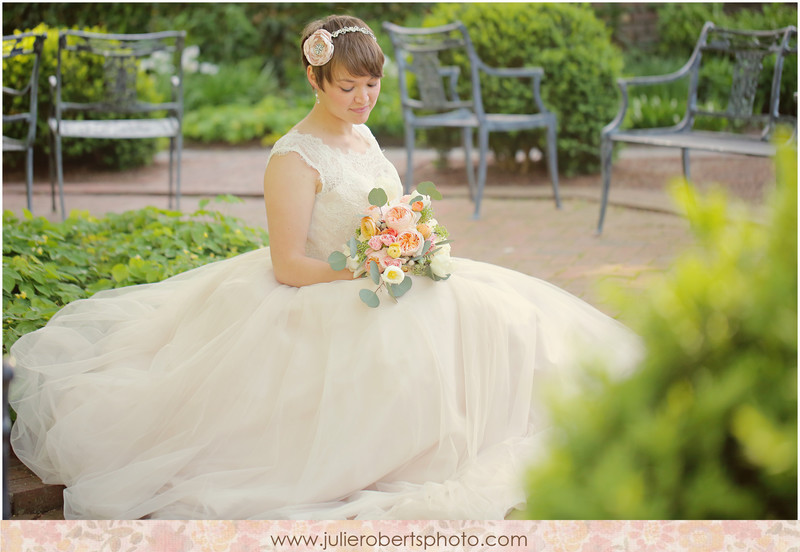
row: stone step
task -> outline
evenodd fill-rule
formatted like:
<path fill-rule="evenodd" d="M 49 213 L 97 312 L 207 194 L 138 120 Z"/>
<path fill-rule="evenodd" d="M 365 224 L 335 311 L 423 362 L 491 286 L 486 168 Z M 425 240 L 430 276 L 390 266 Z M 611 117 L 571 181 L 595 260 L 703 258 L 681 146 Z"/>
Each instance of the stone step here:
<path fill-rule="evenodd" d="M 7 470 L 11 507 L 11 519 L 63 519 L 63 485 L 46 485 L 11 453 L 9 459 Z"/>

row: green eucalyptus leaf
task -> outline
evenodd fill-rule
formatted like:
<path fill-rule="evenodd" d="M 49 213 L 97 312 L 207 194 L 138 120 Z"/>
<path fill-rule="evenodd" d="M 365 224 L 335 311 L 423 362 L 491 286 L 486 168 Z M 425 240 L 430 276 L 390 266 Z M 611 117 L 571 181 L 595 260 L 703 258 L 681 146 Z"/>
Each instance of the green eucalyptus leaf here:
<path fill-rule="evenodd" d="M 369 271 L 370 277 L 375 284 L 378 285 L 380 284 L 380 271 L 376 262 L 371 262 L 370 265 L 370 269 Z"/>
<path fill-rule="evenodd" d="M 328 262 L 332 269 L 337 270 L 342 270 L 346 268 L 347 261 L 347 257 L 340 251 L 335 251 L 330 254 L 328 258 Z"/>
<path fill-rule="evenodd" d="M 422 201 L 424 199 L 423 196 L 419 195 L 418 195 L 414 197 L 409 201 L 409 205 L 413 205 L 414 203 L 418 201 Z"/>
<path fill-rule="evenodd" d="M 384 206 L 388 201 L 388 197 L 385 191 L 381 188 L 373 188 L 368 195 L 368 199 L 371 205 L 375 206 L 380 207 Z"/>
<path fill-rule="evenodd" d="M 352 258 L 356 258 L 358 253 L 358 243 L 354 236 L 351 236 L 351 237 L 349 241 L 350 255 Z"/>
<path fill-rule="evenodd" d="M 380 301 L 377 295 L 374 291 L 367 289 L 362 289 L 359 293 L 360 298 L 365 304 L 371 308 L 375 308 L 379 306 Z"/>
<path fill-rule="evenodd" d="M 442 196 L 438 190 L 433 182 L 428 181 L 420 183 L 417 187 L 417 191 L 422 194 L 430 196 L 432 199 L 441 200 Z"/>
<path fill-rule="evenodd" d="M 398 284 L 391 284 L 389 286 L 392 290 L 392 295 L 397 298 L 401 297 L 404 294 L 411 289 L 413 282 L 412 278 L 407 276 L 403 281 Z"/>

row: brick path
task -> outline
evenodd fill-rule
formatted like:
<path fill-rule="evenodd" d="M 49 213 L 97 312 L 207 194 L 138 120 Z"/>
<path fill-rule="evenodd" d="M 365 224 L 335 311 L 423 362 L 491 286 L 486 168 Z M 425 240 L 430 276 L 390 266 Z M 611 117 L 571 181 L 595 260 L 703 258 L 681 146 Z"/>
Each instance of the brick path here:
<path fill-rule="evenodd" d="M 688 223 L 676 210 L 665 191 L 668 182 L 682 171 L 678 150 L 627 149 L 614 166 L 611 200 L 603 235 L 595 237 L 600 195 L 600 176 L 594 175 L 561 179 L 562 210 L 555 209 L 549 181 L 541 168 L 530 175 L 512 175 L 491 169 L 480 220 L 471 219 L 473 209 L 463 177 L 463 161 L 454 153 L 449 169 L 435 170 L 433 152 L 420 152 L 415 159 L 415 180 L 434 180 L 446 198 L 436 203 L 437 217 L 451 231 L 454 255 L 495 263 L 547 280 L 581 297 L 611 315 L 624 319 L 624 314 L 602 292 L 606 283 L 622 287 L 625 293 L 634 297 L 647 291 L 648 280 L 665 272 L 678 254 L 693 244 Z M 193 211 L 201 199 L 221 194 L 232 194 L 244 198 L 243 204 L 221 204 L 221 210 L 243 218 L 248 224 L 266 227 L 261 182 L 267 155 L 264 149 L 243 148 L 239 149 L 191 149 L 184 151 L 182 211 Z M 97 215 L 154 205 L 166 207 L 166 157 L 162 153 L 150 167 L 120 173 L 108 172 L 71 171 L 66 176 L 67 209 L 85 209 Z M 693 180 L 703 187 L 709 182 L 724 182 L 731 193 L 757 206 L 773 180 L 772 162 L 768 159 L 699 153 L 692 156 Z M 60 517 L 58 492 L 41 485 L 23 466 L 17 466 L 10 491 L 32 493 L 25 500 L 39 501 L 33 512 L 21 515 L 17 519 L 51 519 Z M 19 213 L 26 204 L 22 174 L 3 175 L 3 207 Z M 49 185 L 45 168 L 35 183 L 34 213 L 58 219 L 60 215 L 50 213 Z M 403 150 L 390 148 L 385 151 L 402 176 L 406 170 Z"/>

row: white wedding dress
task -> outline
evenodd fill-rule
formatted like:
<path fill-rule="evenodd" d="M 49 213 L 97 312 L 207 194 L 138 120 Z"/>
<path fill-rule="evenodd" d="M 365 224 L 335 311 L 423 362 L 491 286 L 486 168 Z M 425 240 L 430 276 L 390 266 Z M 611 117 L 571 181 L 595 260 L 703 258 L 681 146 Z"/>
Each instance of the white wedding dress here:
<path fill-rule="evenodd" d="M 43 328 L 21 338 L 11 350 L 16 369 L 9 396 L 18 416 L 11 437 L 16 455 L 46 483 L 65 484 L 65 518 L 308 519 L 499 519 L 526 501 L 523 477 L 528 462 L 543 446 L 547 421 L 541 398 L 545 387 L 565 394 L 581 373 L 581 357 L 590 353 L 603 356 L 615 374 L 625 374 L 641 354 L 639 339 L 621 324 L 555 286 L 512 270 L 455 257 L 453 275 L 442 283 L 415 276 L 412 290 L 396 303 L 387 297 L 373 310 L 359 301 L 358 290 L 376 287 L 367 278 L 293 288 L 274 279 L 268 247 L 195 269 L 158 283 L 105 291 L 66 306 Z M 402 192 L 399 177 L 366 127 L 356 127 L 371 144 L 366 154 L 347 154 L 326 145 L 318 138 L 292 131 L 276 143 L 270 155 L 296 152 L 320 174 L 323 187 L 316 199 L 307 247 L 308 255 L 324 260 L 352 234 L 372 187 L 383 186 L 391 196 Z"/>

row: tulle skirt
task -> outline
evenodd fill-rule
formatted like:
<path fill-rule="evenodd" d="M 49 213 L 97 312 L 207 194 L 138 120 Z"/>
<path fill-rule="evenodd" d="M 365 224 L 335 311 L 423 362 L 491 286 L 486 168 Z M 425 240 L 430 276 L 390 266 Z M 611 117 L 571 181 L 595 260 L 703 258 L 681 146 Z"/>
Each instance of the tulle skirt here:
<path fill-rule="evenodd" d="M 162 282 L 106 291 L 64 307 L 44 328 L 22 337 L 11 350 L 16 369 L 9 396 L 18 416 L 11 435 L 15 454 L 46 483 L 63 484 L 66 519 L 347 519 L 500 519 L 526 501 L 523 477 L 526 466 L 546 445 L 547 416 L 542 397 L 545 389 L 566 394 L 582 374 L 582 355 L 603 356 L 611 373 L 623 376 L 641 354 L 640 340 L 624 326 L 562 290 L 536 278 L 485 263 L 456 258 L 454 274 L 443 283 L 415 276 L 412 289 L 397 302 L 385 295 L 379 308 L 369 309 L 357 298 L 360 288 L 376 288 L 369 280 L 341 281 L 295 288 L 275 282 L 268 247 L 192 270 Z"/>

